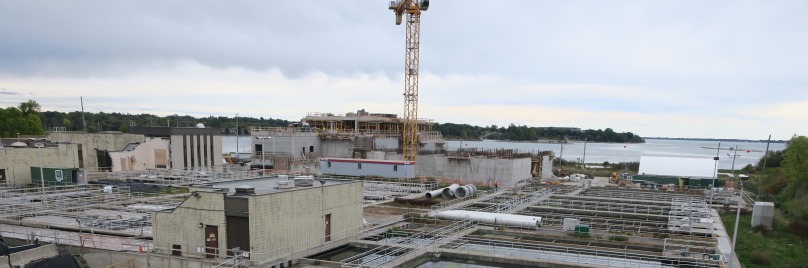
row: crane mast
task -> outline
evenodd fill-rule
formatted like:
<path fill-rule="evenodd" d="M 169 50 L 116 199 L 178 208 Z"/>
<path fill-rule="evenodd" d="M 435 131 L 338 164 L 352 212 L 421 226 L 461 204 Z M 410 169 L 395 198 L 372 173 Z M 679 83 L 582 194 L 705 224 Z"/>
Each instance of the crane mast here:
<path fill-rule="evenodd" d="M 419 58 L 420 28 L 420 16 L 422 11 L 426 11 L 429 6 L 429 0 L 399 0 L 390 2 L 390 9 L 395 11 L 396 17 L 396 24 L 400 25 L 402 21 L 402 17 L 406 15 L 405 55 L 404 82 L 404 109 L 402 138 L 403 160 L 408 161 L 416 161 L 418 146 L 418 92 L 419 86 L 418 82 Z"/>

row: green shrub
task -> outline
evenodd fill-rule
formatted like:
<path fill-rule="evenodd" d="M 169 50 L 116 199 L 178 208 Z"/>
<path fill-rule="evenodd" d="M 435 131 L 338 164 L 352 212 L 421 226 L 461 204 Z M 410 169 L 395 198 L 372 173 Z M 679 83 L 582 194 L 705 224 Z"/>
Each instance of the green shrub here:
<path fill-rule="evenodd" d="M 764 251 L 759 250 L 757 251 L 753 251 L 751 255 L 751 262 L 756 264 L 763 265 L 768 265 L 771 263 L 772 259 L 771 253 Z"/>

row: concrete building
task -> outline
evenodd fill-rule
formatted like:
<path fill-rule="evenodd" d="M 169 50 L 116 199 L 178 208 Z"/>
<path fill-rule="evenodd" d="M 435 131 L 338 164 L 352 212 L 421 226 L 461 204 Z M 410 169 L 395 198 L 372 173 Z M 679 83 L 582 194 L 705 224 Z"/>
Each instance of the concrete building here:
<path fill-rule="evenodd" d="M 168 168 L 173 169 L 189 169 L 220 168 L 223 164 L 222 149 L 221 130 L 217 128 L 197 128 L 159 127 L 130 127 L 130 132 L 143 135 L 148 138 L 160 138 L 168 140 Z M 160 154 L 155 148 L 155 157 Z"/>
<path fill-rule="evenodd" d="M 174 209 L 156 212 L 153 217 L 154 236 L 154 245 L 158 252 L 177 255 L 198 255 L 202 252 L 206 258 L 224 258 L 233 253 L 229 250 L 237 247 L 244 251 L 251 252 L 250 257 L 253 262 L 261 262 L 261 253 L 292 246 L 296 251 L 331 241 L 331 235 L 355 233 L 362 227 L 362 182 L 343 180 L 322 180 L 323 184 L 314 181 L 314 186 L 302 187 L 280 185 L 276 177 L 262 179 L 211 184 L 206 186 L 191 188 L 196 192 Z M 252 190 L 242 190 L 242 185 L 250 185 Z"/>
<path fill-rule="evenodd" d="M 415 161 L 409 161 L 380 160 L 364 159 L 335 158 L 320 158 L 320 172 L 325 175 L 351 176 L 364 177 L 399 178 L 415 178 Z"/>
<path fill-rule="evenodd" d="M 164 168 L 168 168 L 169 164 L 168 159 L 169 140 L 164 138 L 146 138 L 145 143 L 129 143 L 123 150 L 114 152 L 110 151 L 109 156 L 111 160 L 111 172 L 128 171 L 141 171 L 149 169 Z"/>
<path fill-rule="evenodd" d="M 20 148 L 10 147 L 6 147 L 0 148 L 0 184 L 5 184 L 15 186 L 21 186 L 32 183 L 31 170 L 31 166 L 39 166 L 65 168 L 80 168 L 82 156 L 80 149 L 82 147 L 78 144 L 51 144 L 44 141 L 38 141 L 42 145 L 35 147 L 28 147 L 27 144 Z M 45 147 L 37 148 L 41 146 Z"/>
<path fill-rule="evenodd" d="M 143 143 L 145 139 L 144 135 L 121 133 L 86 133 L 64 132 L 53 132 L 48 135 L 48 139 L 57 143 L 71 143 L 79 145 L 78 149 L 80 153 L 80 157 L 79 168 L 83 168 L 89 171 L 109 171 L 112 163 L 107 152 L 121 150 L 131 143 Z"/>

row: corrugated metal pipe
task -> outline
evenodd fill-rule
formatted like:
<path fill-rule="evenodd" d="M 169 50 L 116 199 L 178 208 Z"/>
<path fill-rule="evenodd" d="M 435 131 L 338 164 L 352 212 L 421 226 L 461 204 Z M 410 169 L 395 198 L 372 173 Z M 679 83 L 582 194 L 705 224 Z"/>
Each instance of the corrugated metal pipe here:
<path fill-rule="evenodd" d="M 541 226 L 541 217 L 530 216 L 509 214 L 472 211 L 458 210 L 449 210 L 445 211 L 432 212 L 434 216 L 440 219 L 451 220 L 471 220 L 487 224 L 502 225 L 515 227 L 532 228 L 537 228 Z"/>
<path fill-rule="evenodd" d="M 446 199 L 450 199 L 455 197 L 456 190 L 459 188 L 459 184 L 451 184 L 450 186 L 443 189 L 442 192 L 442 196 Z"/>

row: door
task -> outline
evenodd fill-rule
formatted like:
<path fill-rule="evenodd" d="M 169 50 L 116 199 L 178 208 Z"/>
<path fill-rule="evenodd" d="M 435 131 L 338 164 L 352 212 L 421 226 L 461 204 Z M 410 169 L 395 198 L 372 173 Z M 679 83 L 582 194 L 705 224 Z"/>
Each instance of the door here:
<path fill-rule="evenodd" d="M 330 225 L 331 221 L 331 214 L 327 214 L 326 216 L 325 214 L 325 242 L 327 242 L 331 241 L 331 229 Z"/>
<path fill-rule="evenodd" d="M 218 226 L 212 225 L 206 225 L 204 234 L 205 236 L 205 258 L 216 258 L 218 255 L 219 242 L 218 241 Z"/>
<path fill-rule="evenodd" d="M 0 169 L 0 184 L 5 184 L 7 183 L 5 169 Z"/>

